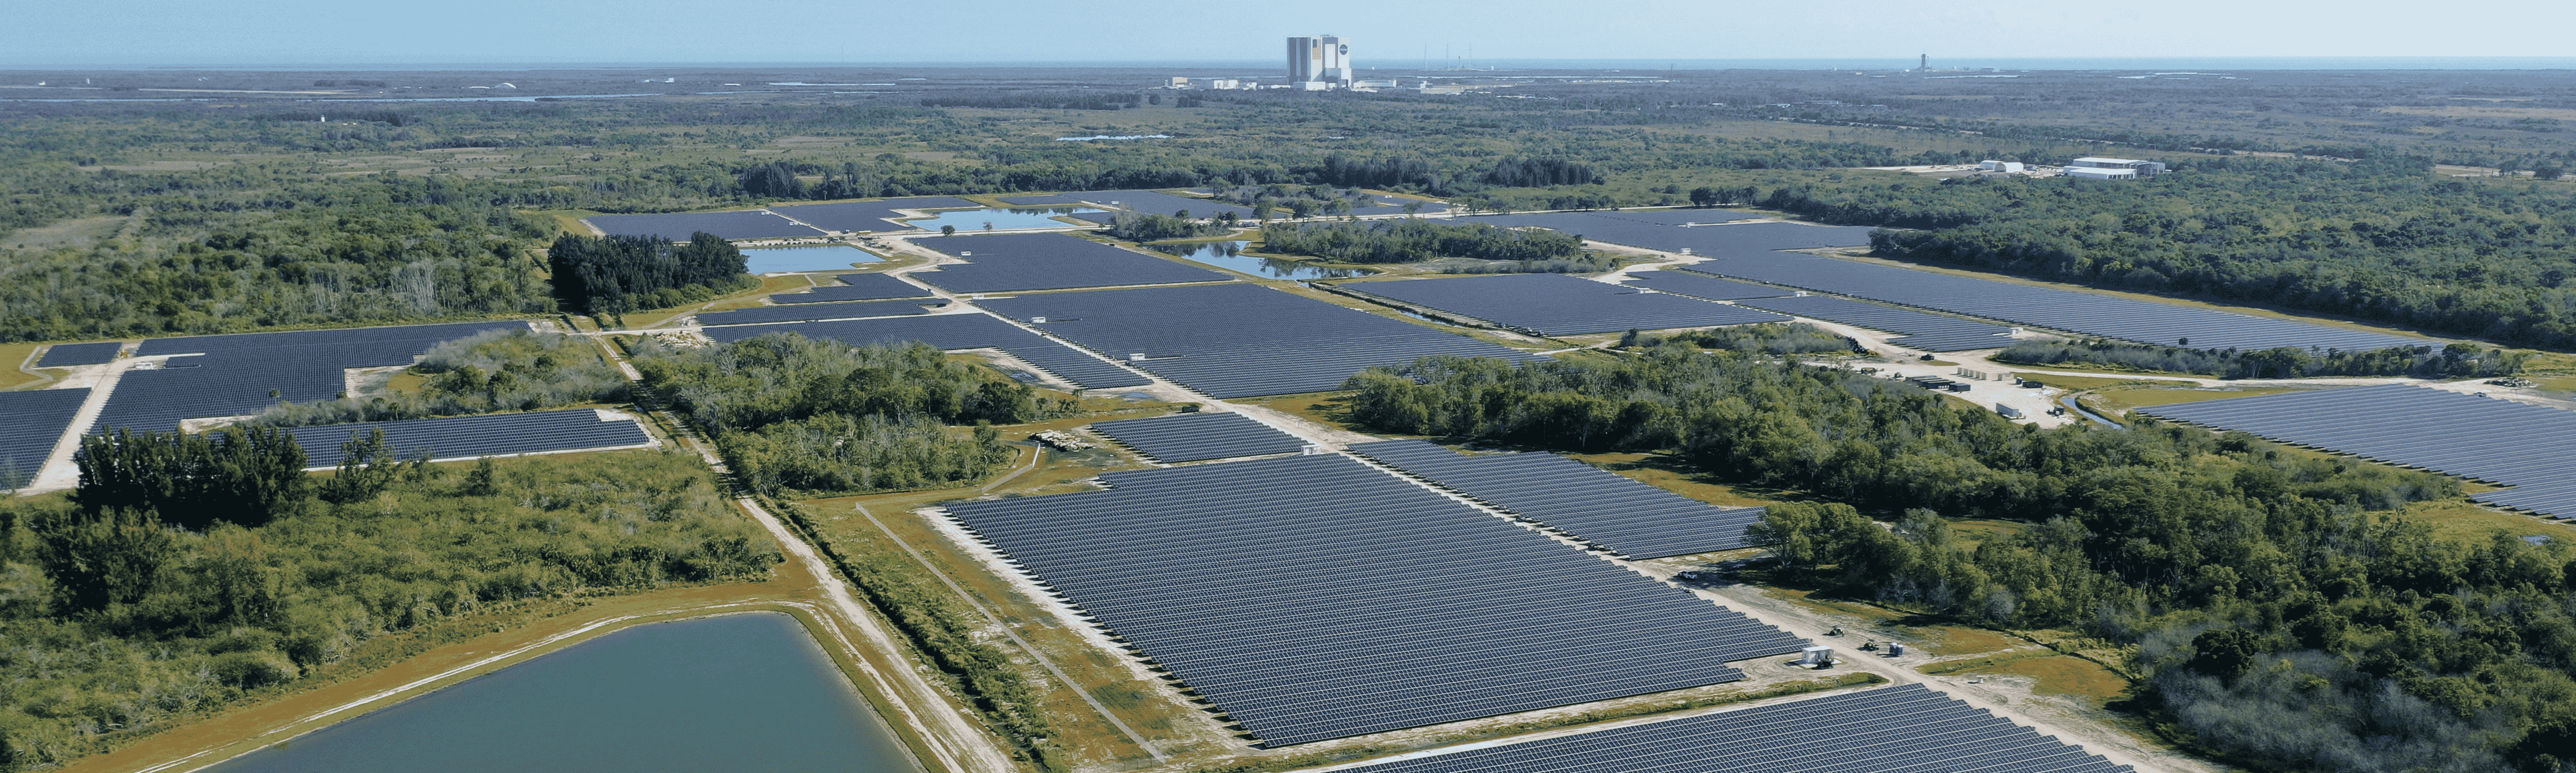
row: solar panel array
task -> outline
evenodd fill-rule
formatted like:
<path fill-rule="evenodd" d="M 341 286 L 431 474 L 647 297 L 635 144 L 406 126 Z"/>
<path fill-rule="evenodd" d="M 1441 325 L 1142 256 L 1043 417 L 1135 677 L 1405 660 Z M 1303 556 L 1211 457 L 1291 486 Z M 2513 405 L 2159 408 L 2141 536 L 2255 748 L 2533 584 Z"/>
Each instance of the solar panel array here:
<path fill-rule="evenodd" d="M 1722 279 L 1702 274 L 1671 271 L 1639 271 L 1630 273 L 1626 283 L 1635 286 L 1712 301 L 1729 301 L 1759 298 L 1788 297 L 1794 295 L 1794 291 Z"/>
<path fill-rule="evenodd" d="M 1801 316 L 1908 335 L 1889 341 L 1898 345 L 1929 351 L 1959 351 L 2009 346 L 2017 341 L 2008 337 L 2010 329 L 2006 327 L 1877 304 L 1823 296 L 1740 299 L 1739 304 Z"/>
<path fill-rule="evenodd" d="M 2193 348 L 2256 350 L 2285 347 L 2359 351 L 2428 344 L 2422 340 L 2279 319 L 1960 276 L 1809 255 L 1781 253 L 1727 254 L 1721 259 L 1684 266 L 1683 270 L 1752 280 L 2155 345 L 2187 345 Z"/>
<path fill-rule="evenodd" d="M 1034 196 L 1002 197 L 997 200 L 1006 204 L 1022 206 L 1051 206 L 1078 205 L 1086 202 L 1069 196 L 1059 195 L 1036 195 Z"/>
<path fill-rule="evenodd" d="M 388 443 L 401 459 L 428 457 L 444 459 L 629 447 L 652 443 L 650 436 L 631 418 L 604 420 L 599 410 L 568 410 L 302 427 L 287 430 L 306 451 L 308 468 L 334 468 L 346 460 L 343 444 L 354 438 L 364 439 L 374 430 L 383 429 Z"/>
<path fill-rule="evenodd" d="M 836 275 L 842 284 L 819 286 L 807 292 L 774 294 L 767 297 L 773 304 L 793 304 L 931 297 L 931 292 L 903 281 L 893 275 L 880 273 L 854 273 Z"/>
<path fill-rule="evenodd" d="M 2375 460 L 2514 486 L 2472 497 L 2486 503 L 2559 517 L 2576 517 L 2576 412 L 2505 400 L 2399 384 L 2236 398 L 2138 408 L 2139 412 L 2169 419 L 2246 432 L 2290 444 L 2325 449 Z"/>
<path fill-rule="evenodd" d="M 621 215 L 593 216 L 582 220 L 610 235 L 657 237 L 671 241 L 686 241 L 699 231 L 730 240 L 765 238 L 820 237 L 825 235 L 822 231 L 794 222 L 765 210 L 748 210 L 728 212 Z"/>
<path fill-rule="evenodd" d="M 86 388 L 0 392 L 0 478 L 32 479 L 39 471 L 91 392 Z"/>
<path fill-rule="evenodd" d="M 1105 473 L 1106 491 L 949 504 L 959 520 L 1272 747 L 1730 681 L 1743 677 L 1725 662 L 1797 650 L 1805 641 L 1337 454 Z"/>
<path fill-rule="evenodd" d="M 279 401 L 305 402 L 334 399 L 346 389 L 345 369 L 410 365 L 417 356 L 437 343 L 498 329 L 529 329 L 523 321 L 487 322 L 146 339 L 139 347 L 137 357 L 193 353 L 169 358 L 159 370 L 130 370 L 122 374 L 91 432 L 122 426 L 138 430 L 172 431 L 182 419 L 254 414 Z"/>
<path fill-rule="evenodd" d="M 981 306 L 1016 319 L 1046 318 L 1039 328 L 1122 362 L 1137 353 L 1149 358 L 1129 364 L 1216 398 L 1335 391 L 1348 377 L 1371 366 L 1394 365 L 1437 354 L 1530 359 L 1534 356 L 1469 338 L 1249 283 L 1029 295 L 976 302 Z"/>
<path fill-rule="evenodd" d="M 1303 449 L 1308 442 L 1237 413 L 1191 413 L 1151 418 L 1100 422 L 1090 425 L 1091 429 L 1140 453 L 1166 463 L 1173 463 L 1296 452 Z"/>
<path fill-rule="evenodd" d="M 1151 380 L 1058 342 L 1050 340 L 986 315 L 969 313 L 761 325 L 748 325 L 707 328 L 704 333 L 716 341 L 729 343 L 772 332 L 796 332 L 811 338 L 836 340 L 852 346 L 918 341 L 943 350 L 992 348 L 1002 350 L 1038 368 L 1087 389 L 1147 385 Z"/>
<path fill-rule="evenodd" d="M 1789 222 L 1738 223 L 1685 228 L 1668 222 L 1677 219 L 1689 222 L 1718 222 L 1738 219 L 1723 211 L 1705 211 L 1686 217 L 1654 212 L 1588 212 L 1461 217 L 1457 222 L 1513 227 L 1538 226 L 1580 235 L 1587 239 L 1671 251 L 1688 248 L 1698 254 L 1707 255 L 1866 245 L 1872 228 L 1818 226 Z"/>
<path fill-rule="evenodd" d="M 1788 321 L 1789 317 L 1733 305 L 1720 304 L 1669 294 L 1641 292 L 1638 288 L 1589 280 L 1558 274 L 1514 274 L 1458 279 L 1428 279 L 1346 283 L 1337 287 L 1496 323 L 1537 335 L 1550 336 Z"/>
<path fill-rule="evenodd" d="M 1644 559 L 1746 548 L 1744 530 L 1766 513 L 1763 507 L 1718 507 L 1547 452 L 1467 456 L 1419 439 L 1353 444 L 1351 451 L 1434 483 L 1479 502 L 1543 523 L 1630 558 Z"/>
<path fill-rule="evenodd" d="M 924 238 L 913 243 L 970 261 L 966 265 L 944 264 L 934 270 L 911 273 L 911 278 L 955 292 L 976 293 L 1182 283 L 1229 280 L 1232 276 L 1191 264 L 1148 255 L 1062 233 L 1036 233 Z"/>
<path fill-rule="evenodd" d="M 908 229 L 891 218 L 902 217 L 895 210 L 927 210 L 983 208 L 983 204 L 956 197 L 939 196 L 910 198 L 865 202 L 845 202 L 776 206 L 768 207 L 771 211 L 824 230 L 839 232 L 880 232 Z"/>
<path fill-rule="evenodd" d="M 1352 773 L 1769 773 L 1784 771 L 1851 773 L 2125 773 L 2131 769 L 1918 684 L 1914 684 L 1470 749 L 1352 768 Z"/>
<path fill-rule="evenodd" d="M 60 367 L 102 364 L 113 361 L 122 346 L 122 342 L 99 342 L 95 343 L 59 344 L 51 346 L 36 367 Z"/>
<path fill-rule="evenodd" d="M 926 304 L 946 304 L 943 300 L 932 298 L 915 298 L 827 303 L 804 303 L 769 306 L 754 306 L 725 312 L 703 312 L 695 315 L 700 325 L 708 326 L 773 323 L 778 322 L 926 314 Z"/>
<path fill-rule="evenodd" d="M 1588 212 L 1471 217 L 1458 222 L 1545 227 L 1582 235 L 1590 239 L 1670 251 L 1686 249 L 1719 259 L 1686 266 L 1682 270 L 1749 280 L 2156 345 L 2178 345 L 2187 338 L 2192 348 L 2257 350 L 2284 346 L 2351 351 L 2422 345 L 2426 341 L 2285 320 L 1946 274 L 1775 250 L 1867 245 L 1870 227 L 1819 227 L 1780 222 L 1688 227 L 1664 224 L 1680 216 L 1660 213 Z"/>

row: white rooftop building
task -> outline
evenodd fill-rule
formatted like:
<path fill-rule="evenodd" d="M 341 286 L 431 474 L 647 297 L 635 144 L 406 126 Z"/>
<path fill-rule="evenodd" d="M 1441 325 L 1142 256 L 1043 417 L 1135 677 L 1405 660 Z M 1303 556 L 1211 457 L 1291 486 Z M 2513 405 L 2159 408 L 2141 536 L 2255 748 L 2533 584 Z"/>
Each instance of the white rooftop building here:
<path fill-rule="evenodd" d="M 2167 167 L 2161 162 L 2138 160 L 2095 157 L 2076 158 L 2068 164 L 2068 168 L 2125 169 L 2134 170 L 2138 176 L 2151 176 L 2165 172 Z"/>

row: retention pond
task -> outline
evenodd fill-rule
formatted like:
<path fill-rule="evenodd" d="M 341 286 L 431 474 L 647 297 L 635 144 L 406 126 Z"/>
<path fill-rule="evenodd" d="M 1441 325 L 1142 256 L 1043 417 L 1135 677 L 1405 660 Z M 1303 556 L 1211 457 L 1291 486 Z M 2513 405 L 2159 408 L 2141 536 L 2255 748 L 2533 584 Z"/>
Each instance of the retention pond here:
<path fill-rule="evenodd" d="M 881 258 L 855 247 L 840 245 L 752 248 L 742 250 L 746 260 L 746 271 L 755 274 L 792 272 L 841 271 L 849 269 L 860 263 L 881 262 Z"/>
<path fill-rule="evenodd" d="M 790 616 L 760 612 L 657 624 L 620 631 L 207 768 L 215 773 L 370 771 L 375 773 L 615 771 L 640 773 L 726 770 L 908 772 L 916 768 L 820 647 Z"/>

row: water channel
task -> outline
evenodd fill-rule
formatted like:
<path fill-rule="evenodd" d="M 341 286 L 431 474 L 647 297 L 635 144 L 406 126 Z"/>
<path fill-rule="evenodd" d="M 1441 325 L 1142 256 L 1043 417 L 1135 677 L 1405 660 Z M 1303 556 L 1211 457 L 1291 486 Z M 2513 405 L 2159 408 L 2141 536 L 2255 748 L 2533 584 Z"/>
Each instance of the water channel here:
<path fill-rule="evenodd" d="M 1063 206 L 1059 207 L 961 210 L 935 213 L 933 217 L 904 221 L 905 226 L 938 232 L 942 226 L 954 226 L 961 231 L 980 231 L 988 225 L 997 230 L 1037 228 L 1058 228 L 1078 226 L 1095 227 L 1095 223 L 1071 222 L 1054 219 L 1059 216 L 1105 211 L 1097 208 Z"/>
<path fill-rule="evenodd" d="M 746 271 L 755 274 L 790 272 L 836 271 L 853 268 L 857 263 L 882 262 L 881 258 L 855 247 L 843 245 L 752 248 L 742 250 L 746 260 Z"/>
<path fill-rule="evenodd" d="M 216 765 L 211 773 L 294 773 L 332 771 L 391 773 L 618 771 L 626 773 L 725 771 L 844 771 L 906 773 L 915 770 L 898 741 L 887 734 L 841 672 L 796 621 L 784 614 L 754 613 L 647 625 L 620 631 Z"/>
<path fill-rule="evenodd" d="M 1351 278 L 1376 273 L 1362 269 L 1320 268 L 1299 261 L 1241 254 L 1248 241 L 1217 241 L 1172 245 L 1147 245 L 1153 249 L 1191 261 L 1263 277 L 1297 280 Z"/>

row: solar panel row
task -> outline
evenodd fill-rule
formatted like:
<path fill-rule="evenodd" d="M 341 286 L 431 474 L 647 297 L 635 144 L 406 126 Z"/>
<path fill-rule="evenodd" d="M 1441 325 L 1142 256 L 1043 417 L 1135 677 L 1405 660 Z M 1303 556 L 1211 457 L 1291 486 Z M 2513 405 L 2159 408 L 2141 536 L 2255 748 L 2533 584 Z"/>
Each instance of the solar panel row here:
<path fill-rule="evenodd" d="M 2194 348 L 2255 350 L 2285 347 L 2357 351 L 2427 344 L 2422 340 L 2228 312 L 1974 278 L 1799 254 L 1729 252 L 1720 259 L 1684 266 L 1680 270 L 1734 277 L 2155 345 L 2187 345 Z"/>
<path fill-rule="evenodd" d="M 2400 384 L 2247 397 L 2139 408 L 2140 412 L 2168 419 L 2245 432 L 2290 444 L 2326 449 L 2395 464 L 2510 485 L 2515 488 L 2475 495 L 2475 499 L 2502 506 L 2561 517 L 2576 517 L 2576 412 Z"/>
<path fill-rule="evenodd" d="M 1745 548 L 1744 528 L 1762 518 L 1765 507 L 1718 507 L 1546 452 L 1467 456 L 1425 441 L 1400 440 L 1352 445 L 1350 451 L 1434 483 L 1479 502 L 1543 523 L 1630 558 L 1643 559 Z"/>
<path fill-rule="evenodd" d="M 941 196 L 937 197 L 920 197 L 867 202 L 842 202 L 768 207 L 771 211 L 824 230 L 838 232 L 880 232 L 902 230 L 909 228 L 891 219 L 903 216 L 895 210 L 928 210 L 980 208 L 985 205 L 961 198 Z"/>
<path fill-rule="evenodd" d="M 1194 413 L 1139 419 L 1099 422 L 1089 426 L 1092 430 L 1161 462 L 1172 463 L 1295 452 L 1307 445 L 1306 441 L 1239 414 L 1229 413 Z"/>
<path fill-rule="evenodd" d="M 650 444 L 653 439 L 631 418 L 605 419 L 599 411 L 587 409 L 301 427 L 287 430 L 306 451 L 310 469 L 337 467 L 346 458 L 343 445 L 354 438 L 363 439 L 374 430 L 383 429 L 387 442 L 402 459 L 426 456 L 443 459 L 629 447 Z"/>
<path fill-rule="evenodd" d="M 1335 390 L 1350 376 L 1371 366 L 1394 365 L 1437 354 L 1502 357 L 1518 361 L 1534 357 L 1511 349 L 1257 285 L 1225 284 L 1017 296 L 976 302 L 1018 320 L 1047 319 L 1037 327 L 1121 362 L 1138 353 L 1148 358 L 1130 364 L 1208 395 L 1223 398 Z"/>
<path fill-rule="evenodd" d="M 36 367 L 63 367 L 102 364 L 113 361 L 123 344 L 119 342 L 99 342 L 95 343 L 57 344 L 50 347 Z"/>
<path fill-rule="evenodd" d="M 1127 250 L 1063 233 L 1034 233 L 925 238 L 914 243 L 969 261 L 965 265 L 949 264 L 911 274 L 912 278 L 955 292 L 976 293 L 1182 283 L 1228 280 L 1232 277 L 1218 271 Z"/>
<path fill-rule="evenodd" d="M 806 292 L 775 294 L 767 296 L 772 303 L 789 304 L 930 297 L 933 293 L 903 281 L 893 275 L 880 273 L 854 273 L 837 275 L 841 284 L 820 286 Z"/>
<path fill-rule="evenodd" d="M 35 477 L 91 392 L 88 388 L 0 392 L 0 481 L 23 481 Z"/>
<path fill-rule="evenodd" d="M 1701 222 L 1723 222 L 1736 219 L 1731 212 L 1721 211 L 1690 211 L 1690 216 L 1661 213 L 1595 212 L 1481 216 L 1462 218 L 1456 222 L 1513 227 L 1543 227 L 1583 236 L 1587 239 L 1668 251 L 1688 249 L 1703 255 L 1757 253 L 1768 251 L 1868 245 L 1871 228 L 1818 226 L 1788 222 L 1764 222 L 1685 227 L 1668 221 Z"/>
<path fill-rule="evenodd" d="M 1930 351 L 1958 351 L 2008 346 L 2016 341 L 2007 337 L 2011 330 L 2005 327 L 1877 304 L 1823 296 L 1745 299 L 1740 304 L 1800 316 L 1910 335 L 1890 340 L 1894 344 Z"/>
<path fill-rule="evenodd" d="M 1741 679 L 1726 662 L 1795 650 L 1804 641 L 1337 454 L 1106 473 L 1107 491 L 950 504 L 948 512 L 1273 747 Z"/>
<path fill-rule="evenodd" d="M 620 215 L 593 216 L 582 220 L 609 235 L 652 237 L 670 241 L 686 241 L 700 231 L 729 240 L 769 238 L 822 237 L 823 232 L 764 210 L 748 210 L 727 212 Z"/>
<path fill-rule="evenodd" d="M 1794 295 L 1794 291 L 1722 279 L 1702 274 L 1670 271 L 1636 271 L 1629 275 L 1628 284 L 1711 301 L 1729 301 L 1758 298 L 1788 297 Z"/>
<path fill-rule="evenodd" d="M 172 431 L 182 419 L 254 414 L 279 401 L 305 402 L 334 399 L 346 390 L 345 369 L 407 365 L 437 343 L 496 329 L 528 329 L 525 322 L 504 321 L 147 339 L 139 346 L 137 357 L 172 355 L 158 370 L 129 370 L 120 376 L 91 433 L 121 426 L 138 430 Z"/>
<path fill-rule="evenodd" d="M 2133 770 L 1920 685 L 1914 684 L 1472 749 L 1353 768 L 1354 773 L 1767 773 L 1778 771 L 1849 771 L 1873 773 L 2123 773 Z"/>
<path fill-rule="evenodd" d="M 695 316 L 700 325 L 711 326 L 771 323 L 777 322 L 927 314 L 926 304 L 943 304 L 947 302 L 933 298 L 907 299 L 858 301 L 827 303 L 804 303 L 770 306 L 754 306 L 730 311 L 700 313 Z"/>
<path fill-rule="evenodd" d="M 1682 270 L 1756 281 L 2156 345 L 2180 345 L 2186 338 L 2192 348 L 2257 350 L 2285 346 L 2356 351 L 2426 344 L 2421 340 L 2227 312 L 2033 286 L 1774 250 L 1867 245 L 1870 227 L 1819 227 L 1777 222 L 1688 227 L 1666 224 L 1673 220 L 1691 221 L 1693 214 L 1592 212 L 1472 217 L 1460 221 L 1511 226 L 1539 226 L 1583 235 L 1590 239 L 1670 251 L 1687 250 L 1719 259 L 1686 266 Z"/>
<path fill-rule="evenodd" d="M 1109 388 L 1145 385 L 1152 381 L 1090 355 L 986 315 L 972 313 L 706 328 L 705 334 L 716 341 L 728 343 L 771 332 L 796 332 L 811 338 L 836 340 L 852 346 L 918 341 L 943 350 L 998 348 L 1036 367 L 1085 388 Z"/>
<path fill-rule="evenodd" d="M 1789 317 L 1733 305 L 1713 303 L 1669 294 L 1640 292 L 1638 288 L 1555 274 L 1518 274 L 1470 278 L 1357 282 L 1338 285 L 1340 289 L 1364 293 L 1500 324 L 1538 335 L 1551 336 L 1789 321 Z"/>

